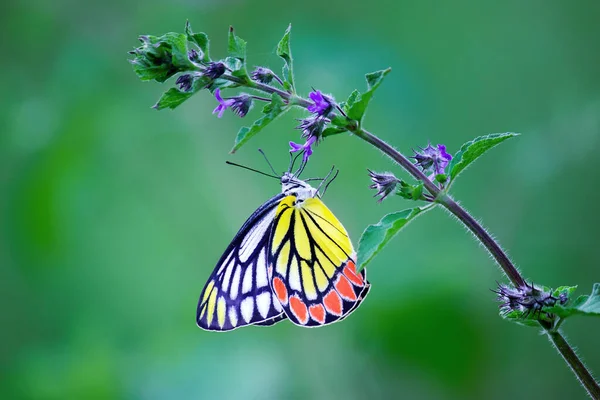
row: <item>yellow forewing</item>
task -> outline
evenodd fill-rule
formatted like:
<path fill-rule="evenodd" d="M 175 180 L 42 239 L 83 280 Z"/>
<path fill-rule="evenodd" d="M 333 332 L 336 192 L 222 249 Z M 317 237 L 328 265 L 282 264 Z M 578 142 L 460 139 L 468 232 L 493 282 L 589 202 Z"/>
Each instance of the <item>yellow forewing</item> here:
<path fill-rule="evenodd" d="M 318 225 L 320 229 L 314 233 L 312 228 L 309 228 L 313 236 L 317 240 L 325 241 L 329 239 L 332 241 L 348 255 L 352 254 L 353 250 L 351 242 L 345 229 L 339 221 L 320 199 L 316 198 L 310 198 L 305 201 L 302 208 L 307 212 Z"/>
<path fill-rule="evenodd" d="M 302 221 L 301 214 L 300 210 L 294 210 L 295 217 L 294 232 L 294 237 L 296 249 L 300 257 L 306 260 L 310 260 L 312 258 L 311 253 L 309 237 L 307 232 Z"/>
<path fill-rule="evenodd" d="M 280 245 L 285 235 L 288 231 L 291 221 L 291 217 L 293 212 L 292 205 L 295 197 L 291 196 L 288 196 L 281 201 L 279 205 L 277 210 L 276 215 L 279 219 L 277 224 L 273 238 L 272 245 L 273 251 L 277 249 Z"/>

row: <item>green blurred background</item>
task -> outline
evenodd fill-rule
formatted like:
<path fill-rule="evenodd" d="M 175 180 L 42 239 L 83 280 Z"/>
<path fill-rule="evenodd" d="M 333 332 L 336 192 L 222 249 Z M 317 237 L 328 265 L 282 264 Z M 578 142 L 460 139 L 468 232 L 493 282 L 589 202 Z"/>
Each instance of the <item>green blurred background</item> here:
<path fill-rule="evenodd" d="M 12 1 L 0 4 L 2 87 L 0 118 L 0 219 L 1 311 L 0 397 L 22 399 L 175 399 L 380 399 L 398 398 L 433 399 L 585 398 L 584 392 L 546 338 L 531 329 L 501 321 L 491 289 L 502 276 L 486 253 L 459 224 L 438 209 L 413 222 L 368 268 L 373 291 L 360 309 L 343 323 L 320 329 L 300 329 L 287 322 L 267 329 L 252 327 L 225 334 L 203 332 L 194 321 L 198 295 L 220 254 L 248 215 L 281 187 L 275 181 L 224 164 L 225 159 L 265 169 L 257 148 L 262 147 L 279 170 L 287 168 L 287 141 L 300 139 L 290 112 L 233 156 L 228 154 L 238 129 L 260 113 L 256 110 L 243 121 L 229 112 L 221 120 L 210 114 L 217 102 L 206 91 L 172 112 L 149 109 L 168 86 L 138 81 L 126 60 L 139 35 L 182 31 L 186 20 L 211 36 L 213 56 L 224 56 L 229 24 L 248 42 L 249 65 L 281 66 L 273 51 L 288 23 L 292 23 L 297 85 L 305 96 L 313 85 L 342 99 L 354 88 L 364 89 L 364 73 L 390 66 L 394 69 L 378 92 L 365 121 L 368 128 L 404 152 L 428 142 L 443 143 L 454 153 L 464 141 L 491 132 L 518 131 L 524 135 L 493 150 L 462 176 L 453 193 L 503 244 L 528 278 L 547 285 L 579 284 L 582 295 L 598 280 L 600 219 L 594 209 L 600 199 L 597 150 L 600 143 L 600 3 L 594 0 L 573 2 L 553 1 L 368 1 L 173 1 Z M 398 198 L 376 205 L 365 168 L 397 171 L 387 158 L 357 139 L 340 135 L 318 146 L 305 176 L 324 175 L 334 163 L 342 172 L 324 199 L 357 241 L 364 227 L 391 211 L 413 206 Z M 600 373 L 599 320 L 575 318 L 564 329 L 594 372 Z"/>

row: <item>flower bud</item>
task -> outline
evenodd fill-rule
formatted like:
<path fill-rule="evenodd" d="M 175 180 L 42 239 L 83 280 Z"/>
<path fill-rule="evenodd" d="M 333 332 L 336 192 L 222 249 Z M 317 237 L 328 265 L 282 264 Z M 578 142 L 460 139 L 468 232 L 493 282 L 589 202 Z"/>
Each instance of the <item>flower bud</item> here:
<path fill-rule="evenodd" d="M 544 307 L 549 307 L 553 306 L 558 302 L 563 305 L 568 300 L 563 292 L 559 298 L 554 297 L 551 293 L 538 288 L 531 284 L 526 283 L 523 287 L 515 288 L 502 284 L 498 284 L 498 289 L 492 291 L 498 295 L 497 300 L 501 302 L 499 307 L 503 313 L 507 314 L 513 311 L 519 312 L 525 318 L 532 313 L 534 318 L 536 313 L 538 314 L 538 319 L 540 319 Z M 544 313 L 544 317 L 549 317 L 548 313 Z"/>
<path fill-rule="evenodd" d="M 368 187 L 379 191 L 373 196 L 375 197 L 380 196 L 378 202 L 381 202 L 388 196 L 393 192 L 395 192 L 397 186 L 400 180 L 396 178 L 393 174 L 389 173 L 378 173 L 368 170 L 371 179 L 373 183 Z"/>
<path fill-rule="evenodd" d="M 180 91 L 187 92 L 191 90 L 193 81 L 193 78 L 191 74 L 183 74 L 178 77 L 176 81 L 176 85 L 177 85 Z"/>
<path fill-rule="evenodd" d="M 210 62 L 205 69 L 203 73 L 203 75 L 213 80 L 218 78 L 224 74 L 226 70 L 226 68 L 224 64 L 220 62 Z"/>
<path fill-rule="evenodd" d="M 275 75 L 272 70 L 269 69 L 264 67 L 256 67 L 254 71 L 252 72 L 251 77 L 254 80 L 258 82 L 266 84 L 270 84 L 273 79 Z"/>

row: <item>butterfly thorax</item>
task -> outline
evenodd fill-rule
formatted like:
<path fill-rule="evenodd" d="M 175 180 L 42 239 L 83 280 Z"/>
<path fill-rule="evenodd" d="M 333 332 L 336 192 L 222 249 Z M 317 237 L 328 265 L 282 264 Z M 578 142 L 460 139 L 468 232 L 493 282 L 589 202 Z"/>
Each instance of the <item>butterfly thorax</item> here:
<path fill-rule="evenodd" d="M 287 196 L 291 195 L 296 196 L 299 201 L 305 200 L 309 198 L 317 197 L 317 190 L 310 185 L 304 181 L 297 178 L 292 174 L 286 171 L 281 178 L 282 192 Z"/>

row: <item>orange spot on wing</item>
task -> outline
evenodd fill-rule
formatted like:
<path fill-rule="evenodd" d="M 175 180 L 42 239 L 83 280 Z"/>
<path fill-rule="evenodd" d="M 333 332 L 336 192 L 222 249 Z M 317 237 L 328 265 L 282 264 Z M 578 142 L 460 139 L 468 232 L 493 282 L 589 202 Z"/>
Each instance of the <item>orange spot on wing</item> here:
<path fill-rule="evenodd" d="M 278 299 L 283 305 L 287 304 L 288 299 L 288 295 L 286 287 L 282 280 L 278 277 L 273 278 L 273 288 Z"/>
<path fill-rule="evenodd" d="M 357 297 L 352 286 L 346 277 L 340 275 L 335 285 L 337 292 L 343 297 L 349 300 L 354 301 L 358 298 Z"/>
<path fill-rule="evenodd" d="M 356 272 L 356 268 L 354 263 L 352 260 L 348 260 L 348 261 L 343 271 L 344 275 L 354 284 L 358 286 L 363 286 L 364 282 L 361 276 L 359 276 Z"/>
<path fill-rule="evenodd" d="M 324 296 L 323 302 L 327 310 L 332 313 L 336 315 L 342 315 L 342 303 L 341 299 L 335 290 L 332 289 L 326 296 Z"/>
<path fill-rule="evenodd" d="M 301 324 L 306 324 L 308 321 L 308 310 L 305 304 L 296 296 L 291 296 L 289 300 L 290 302 L 290 306 L 291 310 Z"/>
<path fill-rule="evenodd" d="M 318 305 L 313 305 L 309 307 L 309 311 L 310 315 L 313 319 L 321 324 L 325 324 L 325 311 L 324 307 L 320 304 L 316 304 Z"/>

